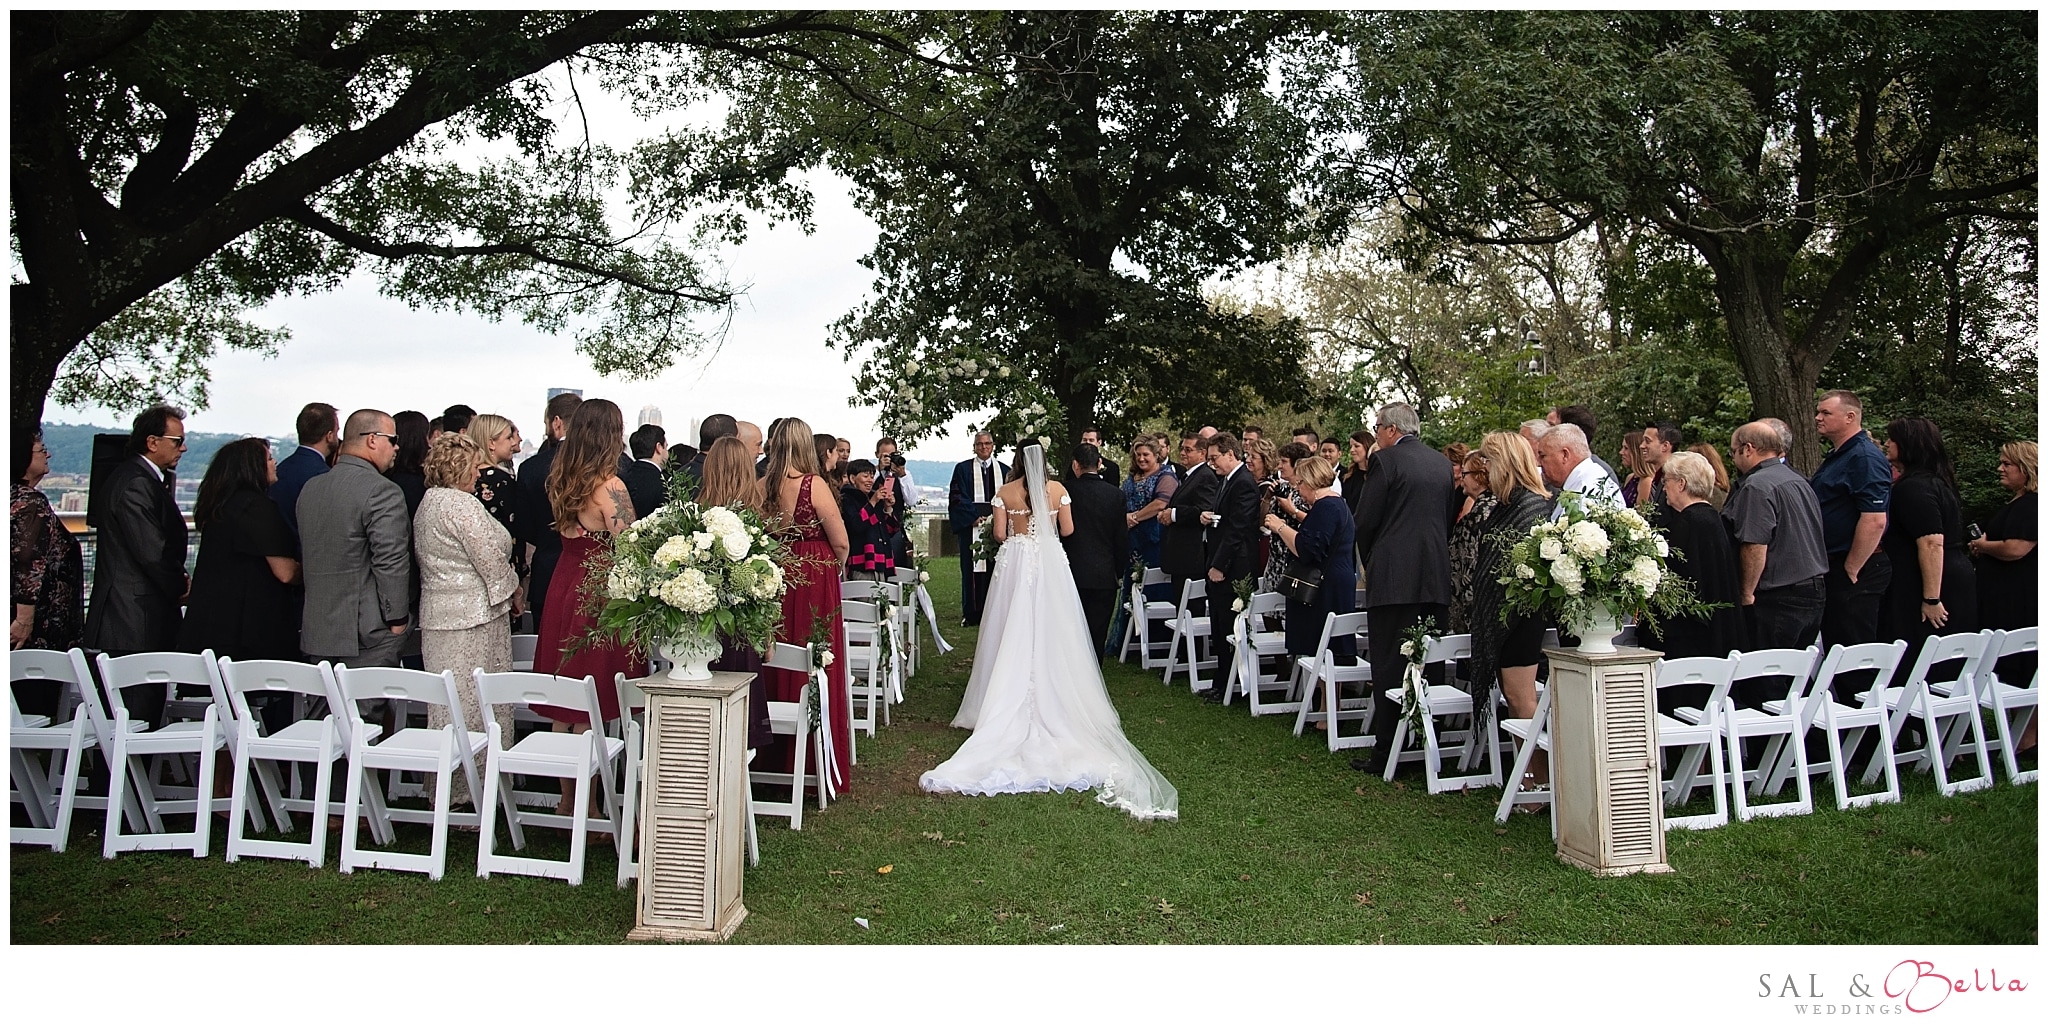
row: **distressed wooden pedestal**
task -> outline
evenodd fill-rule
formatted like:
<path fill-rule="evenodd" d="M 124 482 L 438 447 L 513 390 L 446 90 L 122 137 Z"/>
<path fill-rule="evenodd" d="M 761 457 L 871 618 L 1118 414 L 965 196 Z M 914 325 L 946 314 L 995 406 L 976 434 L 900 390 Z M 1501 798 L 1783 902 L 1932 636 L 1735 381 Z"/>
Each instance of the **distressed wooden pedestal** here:
<path fill-rule="evenodd" d="M 748 913 L 742 904 L 747 804 L 746 781 L 747 697 L 753 674 L 719 672 L 707 681 L 676 681 L 659 675 L 636 682 L 649 695 L 643 764 L 644 794 L 640 802 L 636 926 L 628 934 L 628 940 L 679 941 L 721 941 L 731 936 Z"/>
<path fill-rule="evenodd" d="M 1661 781 L 1655 718 L 1655 668 L 1661 653 L 1640 648 L 1622 648 L 1611 654 L 1588 654 L 1569 648 L 1549 647 L 1552 724 L 1551 772 L 1558 855 L 1564 861 L 1604 877 L 1672 871 L 1665 861 Z"/>

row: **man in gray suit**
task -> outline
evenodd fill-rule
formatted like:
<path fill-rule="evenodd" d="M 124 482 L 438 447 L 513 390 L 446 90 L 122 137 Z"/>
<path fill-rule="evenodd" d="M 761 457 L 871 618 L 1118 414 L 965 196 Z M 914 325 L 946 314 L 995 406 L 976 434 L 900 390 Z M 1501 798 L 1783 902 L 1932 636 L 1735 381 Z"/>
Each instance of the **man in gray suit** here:
<path fill-rule="evenodd" d="M 354 667 L 398 666 L 404 632 L 408 628 L 411 526 L 401 488 L 383 475 L 395 463 L 397 438 L 392 417 L 376 409 L 363 409 L 348 416 L 332 471 L 307 481 L 297 503 L 306 591 L 300 643 L 306 655 Z"/>

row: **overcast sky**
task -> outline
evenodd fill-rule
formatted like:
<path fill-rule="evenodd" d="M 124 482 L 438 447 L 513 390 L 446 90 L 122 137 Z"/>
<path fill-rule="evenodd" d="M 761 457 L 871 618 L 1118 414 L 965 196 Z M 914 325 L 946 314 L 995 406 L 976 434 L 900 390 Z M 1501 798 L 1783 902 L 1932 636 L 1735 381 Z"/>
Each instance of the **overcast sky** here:
<path fill-rule="evenodd" d="M 245 353 L 222 354 L 212 361 L 211 403 L 188 422 L 191 430 L 289 436 L 301 405 L 324 400 L 341 408 L 417 409 L 431 416 L 456 401 L 508 416 L 536 443 L 548 387 L 568 387 L 618 403 L 630 429 L 644 405 L 658 406 L 671 437 L 694 441 L 693 422 L 720 411 L 764 426 L 778 416 L 798 415 L 818 431 L 852 437 L 856 452 L 869 453 L 878 434 L 873 409 L 848 406 L 852 365 L 824 344 L 827 327 L 868 295 L 873 275 L 856 261 L 872 247 L 877 229 L 853 206 L 844 180 L 822 172 L 813 176 L 816 233 L 807 236 L 794 226 L 755 227 L 746 245 L 720 253 L 731 282 L 744 287 L 721 350 L 673 366 L 655 380 L 631 382 L 598 376 L 565 335 L 549 336 L 516 321 L 494 323 L 478 315 L 415 310 L 379 294 L 376 278 L 362 274 L 334 292 L 275 301 L 252 315 L 259 324 L 290 327 L 292 338 L 272 360 Z M 654 128 L 587 90 L 594 136 L 622 148 Z M 963 415 L 943 435 L 912 448 L 908 457 L 950 461 L 970 456 Z M 48 420 L 122 426 L 132 417 L 96 407 L 80 410 L 51 405 Z"/>

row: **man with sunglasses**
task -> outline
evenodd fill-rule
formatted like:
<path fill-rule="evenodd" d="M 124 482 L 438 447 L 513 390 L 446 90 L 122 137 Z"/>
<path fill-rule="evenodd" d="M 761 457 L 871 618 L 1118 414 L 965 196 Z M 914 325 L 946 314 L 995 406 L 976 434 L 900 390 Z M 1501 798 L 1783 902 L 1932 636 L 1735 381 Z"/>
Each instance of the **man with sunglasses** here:
<path fill-rule="evenodd" d="M 397 439 L 393 417 L 375 409 L 362 409 L 348 416 L 332 470 L 305 483 L 297 504 L 305 587 L 300 646 L 307 656 L 353 667 L 397 667 L 409 619 L 411 600 L 411 524 L 402 490 L 384 475 L 397 460 Z"/>
<path fill-rule="evenodd" d="M 175 469 L 185 449 L 184 411 L 168 405 L 154 405 L 135 417 L 125 457 L 109 472 L 96 499 L 105 504 L 100 516 L 92 591 L 83 636 L 84 645 L 116 657 L 141 652 L 174 650 L 182 619 L 180 608 L 190 586 L 185 570 L 188 537 L 183 515 L 174 501 Z M 157 687 L 133 689 L 128 708 L 137 719 L 155 724 L 160 720 L 164 695 Z"/>

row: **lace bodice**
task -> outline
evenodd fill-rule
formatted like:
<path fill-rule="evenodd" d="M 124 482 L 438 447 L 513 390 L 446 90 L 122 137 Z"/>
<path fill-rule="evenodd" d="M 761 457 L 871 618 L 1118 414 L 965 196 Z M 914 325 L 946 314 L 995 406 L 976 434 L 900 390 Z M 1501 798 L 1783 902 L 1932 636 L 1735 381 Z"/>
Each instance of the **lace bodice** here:
<path fill-rule="evenodd" d="M 1009 509 L 999 494 L 991 497 L 990 503 L 993 508 L 999 510 L 1008 517 L 1007 524 L 1010 540 L 1029 535 L 1033 528 L 1032 512 L 1029 507 L 1021 509 Z M 1071 496 L 1063 493 L 1059 497 L 1057 505 L 1068 506 L 1072 505 Z"/>

